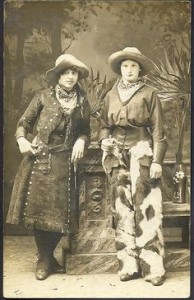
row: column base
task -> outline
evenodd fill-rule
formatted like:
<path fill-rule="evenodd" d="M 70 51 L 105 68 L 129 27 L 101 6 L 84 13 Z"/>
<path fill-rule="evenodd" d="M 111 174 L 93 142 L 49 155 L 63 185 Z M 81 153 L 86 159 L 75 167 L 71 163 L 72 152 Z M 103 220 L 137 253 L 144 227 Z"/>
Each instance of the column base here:
<path fill-rule="evenodd" d="M 66 273 L 70 275 L 92 274 L 111 273 L 117 273 L 118 271 L 118 263 L 117 258 L 115 253 L 106 253 L 102 254 L 77 254 L 73 255 L 67 254 L 66 257 Z"/>
<path fill-rule="evenodd" d="M 65 256 L 65 261 L 66 273 L 70 275 L 92 274 L 111 273 L 113 274 L 118 272 L 119 266 L 117 258 L 116 253 L 84 254 L 74 254 L 74 255 L 66 253 Z M 190 271 L 190 253 L 189 249 L 166 249 L 166 255 L 164 261 L 165 269 L 170 272 L 175 271 Z"/>

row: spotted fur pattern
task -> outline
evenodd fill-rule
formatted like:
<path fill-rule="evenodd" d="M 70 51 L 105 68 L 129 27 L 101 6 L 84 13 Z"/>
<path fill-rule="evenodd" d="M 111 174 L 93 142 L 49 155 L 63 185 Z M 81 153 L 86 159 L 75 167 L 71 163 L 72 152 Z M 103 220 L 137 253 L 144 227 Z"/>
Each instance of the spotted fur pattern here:
<path fill-rule="evenodd" d="M 131 148 L 129 153 L 130 159 L 130 170 L 123 164 L 116 168 L 113 168 L 111 175 L 112 190 L 113 210 L 113 214 L 115 223 L 116 243 L 117 255 L 120 267 L 119 275 L 126 274 L 131 275 L 136 272 L 141 268 L 142 274 L 147 281 L 156 276 L 163 276 L 165 272 L 163 264 L 164 248 L 162 230 L 162 198 L 159 179 L 151 180 L 149 177 L 149 171 L 150 163 L 145 163 L 145 158 L 152 158 L 152 149 L 147 141 L 141 141 Z M 141 163 L 141 159 L 144 159 L 144 163 Z"/>

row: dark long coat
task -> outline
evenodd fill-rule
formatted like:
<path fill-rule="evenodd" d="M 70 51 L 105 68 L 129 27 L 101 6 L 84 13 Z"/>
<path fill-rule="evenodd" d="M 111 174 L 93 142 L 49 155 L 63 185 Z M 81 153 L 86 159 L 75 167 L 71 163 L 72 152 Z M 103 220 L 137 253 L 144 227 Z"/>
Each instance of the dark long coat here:
<path fill-rule="evenodd" d="M 37 156 L 29 155 L 25 155 L 18 170 L 14 183 L 7 219 L 7 223 L 16 224 L 23 224 L 29 228 L 60 232 L 65 234 L 70 233 L 76 233 L 78 226 L 78 202 L 77 204 L 74 176 L 74 167 L 70 161 L 72 147 L 78 138 L 84 139 L 87 147 L 90 135 L 89 104 L 83 92 L 77 86 L 78 103 L 71 116 L 66 116 L 55 94 L 55 90 L 51 88 L 43 90 L 37 93 L 20 119 L 17 126 L 16 134 L 16 138 L 22 136 L 26 137 L 28 133 L 33 133 L 36 138 L 36 144 L 38 144 L 39 153 Z"/>

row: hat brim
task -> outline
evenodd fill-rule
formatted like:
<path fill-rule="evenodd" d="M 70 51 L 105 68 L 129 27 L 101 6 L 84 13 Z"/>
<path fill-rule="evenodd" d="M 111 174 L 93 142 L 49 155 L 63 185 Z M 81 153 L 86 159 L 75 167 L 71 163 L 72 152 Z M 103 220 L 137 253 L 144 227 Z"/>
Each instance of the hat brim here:
<path fill-rule="evenodd" d="M 89 70 L 86 65 L 85 65 L 81 62 L 79 60 L 75 59 L 74 61 L 67 61 L 65 60 L 63 61 L 59 64 L 53 68 L 47 71 L 46 74 L 46 79 L 50 82 L 52 83 L 58 80 L 58 77 L 60 73 L 64 70 L 69 68 L 76 67 L 77 70 L 79 75 L 79 79 L 83 79 L 89 76 Z"/>
<path fill-rule="evenodd" d="M 121 61 L 131 59 L 129 60 L 133 60 L 139 63 L 141 68 L 141 76 L 147 75 L 154 67 L 155 66 L 152 60 L 149 59 L 145 56 L 140 54 L 134 53 L 127 53 L 123 51 L 119 51 L 114 53 L 108 58 L 108 62 L 110 66 L 115 73 L 119 75 L 121 75 Z"/>

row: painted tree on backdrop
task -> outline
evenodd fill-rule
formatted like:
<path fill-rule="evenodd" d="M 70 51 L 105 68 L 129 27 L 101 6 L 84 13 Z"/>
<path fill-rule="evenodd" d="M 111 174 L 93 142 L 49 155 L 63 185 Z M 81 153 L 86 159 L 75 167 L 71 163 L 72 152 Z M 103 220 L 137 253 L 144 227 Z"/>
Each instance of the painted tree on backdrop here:
<path fill-rule="evenodd" d="M 5 76 L 5 80 L 6 86 L 5 90 L 9 92 L 8 98 L 6 101 L 11 98 L 11 102 L 15 108 L 20 107 L 21 103 L 24 79 L 28 72 L 28 67 L 30 64 L 31 69 L 36 68 L 37 71 L 42 71 L 45 67 L 44 63 L 49 58 L 57 55 L 61 52 L 60 43 L 60 34 L 61 28 L 62 6 L 60 2 L 56 3 L 52 3 L 48 6 L 45 2 L 42 3 L 38 2 L 21 2 L 19 6 L 14 2 L 7 2 L 5 5 L 5 58 L 6 66 L 5 70 L 10 74 L 11 72 L 11 77 Z M 33 60 L 29 53 L 24 51 L 24 47 L 28 41 L 29 37 L 35 34 L 35 31 L 42 39 L 42 44 L 50 43 L 50 50 L 44 51 L 40 50 L 40 54 L 38 55 L 37 51 L 34 53 Z M 7 85 L 10 86 L 10 77 L 12 80 L 12 88 L 7 89 Z M 28 46 L 33 50 L 29 41 Z M 41 47 L 45 50 L 46 47 Z M 50 34 L 49 40 L 47 39 Z M 38 47 L 37 43 L 36 47 Z"/>
<path fill-rule="evenodd" d="M 23 93 L 23 80 L 29 76 L 36 82 L 34 89 L 43 88 L 48 84 L 43 80 L 43 75 L 45 71 L 52 67 L 56 58 L 67 50 L 80 32 L 88 29 L 87 19 L 89 14 L 96 14 L 95 8 L 101 6 L 96 3 L 94 4 L 87 1 L 80 1 L 81 5 L 76 1 L 30 1 L 28 2 L 18 1 L 5 2 L 5 43 L 4 47 L 5 57 L 5 87 L 7 108 L 23 110 L 23 106 L 26 106 L 30 96 L 34 92 L 33 88 L 29 89 L 27 94 Z M 61 47 L 63 39 L 64 48 Z"/>

